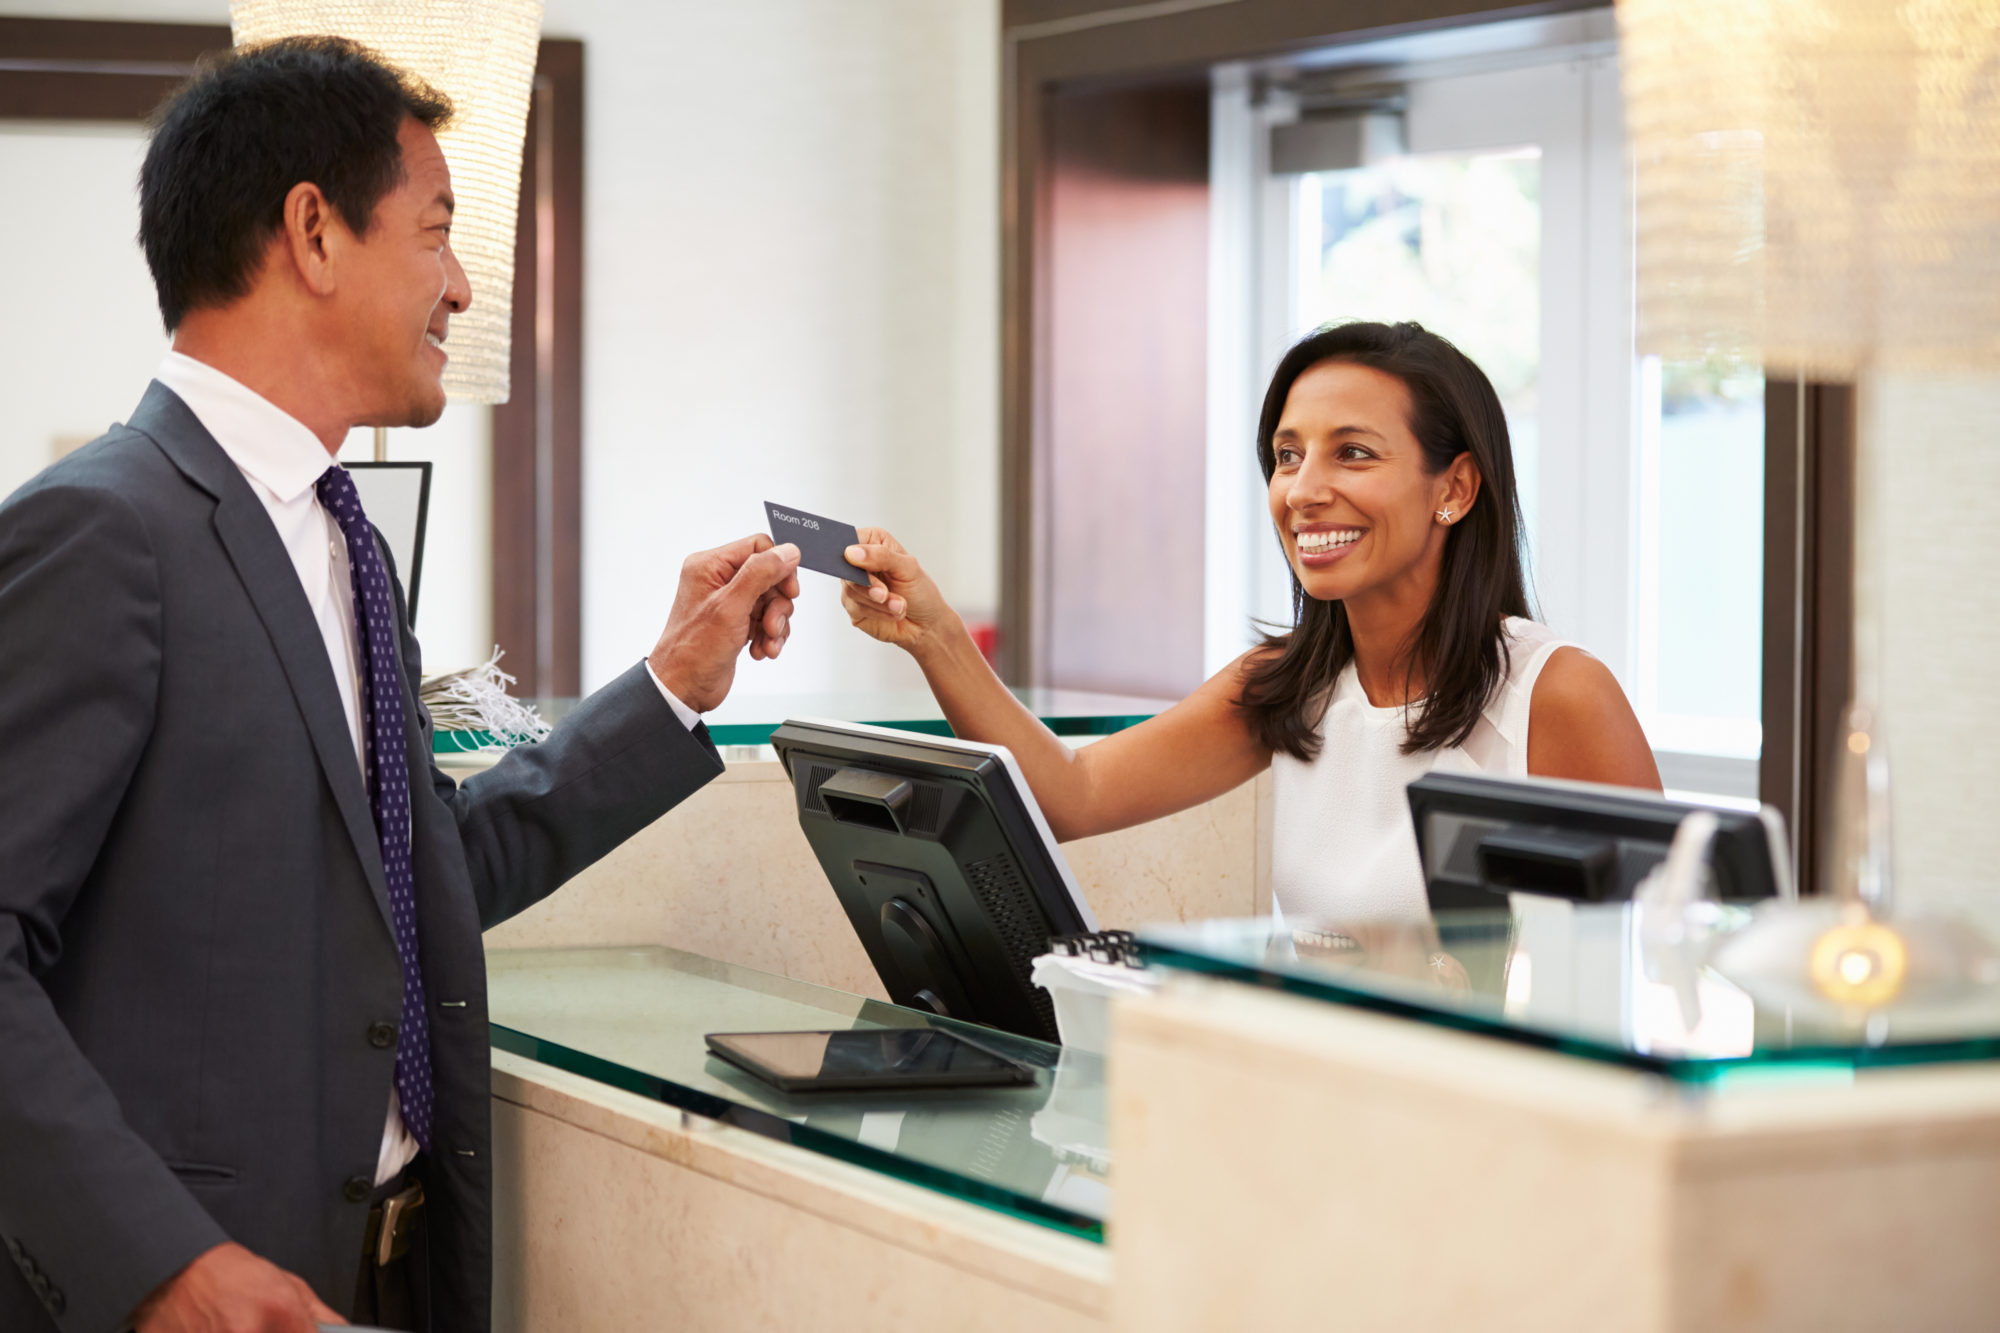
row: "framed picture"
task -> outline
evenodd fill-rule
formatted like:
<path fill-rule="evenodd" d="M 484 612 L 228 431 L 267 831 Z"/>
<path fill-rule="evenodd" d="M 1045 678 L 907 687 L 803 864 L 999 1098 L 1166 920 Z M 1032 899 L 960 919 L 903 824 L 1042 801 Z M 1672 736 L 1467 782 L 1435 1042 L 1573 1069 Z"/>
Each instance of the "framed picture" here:
<path fill-rule="evenodd" d="M 429 461 L 404 462 L 350 462 L 343 465 L 352 476 L 362 507 L 385 541 L 404 584 L 409 620 L 413 626 L 417 615 L 432 469 Z"/>

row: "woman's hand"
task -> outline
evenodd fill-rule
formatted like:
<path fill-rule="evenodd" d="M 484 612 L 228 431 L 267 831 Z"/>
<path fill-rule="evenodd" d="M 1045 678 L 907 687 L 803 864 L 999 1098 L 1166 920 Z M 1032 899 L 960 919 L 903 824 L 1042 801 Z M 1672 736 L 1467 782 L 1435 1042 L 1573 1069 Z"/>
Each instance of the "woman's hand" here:
<path fill-rule="evenodd" d="M 959 618 L 918 563 L 887 531 L 877 528 L 859 528 L 860 545 L 848 547 L 845 554 L 849 562 L 870 572 L 870 585 L 865 591 L 853 583 L 842 586 L 842 602 L 853 624 L 873 637 L 916 654 L 944 642 L 960 627 Z"/>

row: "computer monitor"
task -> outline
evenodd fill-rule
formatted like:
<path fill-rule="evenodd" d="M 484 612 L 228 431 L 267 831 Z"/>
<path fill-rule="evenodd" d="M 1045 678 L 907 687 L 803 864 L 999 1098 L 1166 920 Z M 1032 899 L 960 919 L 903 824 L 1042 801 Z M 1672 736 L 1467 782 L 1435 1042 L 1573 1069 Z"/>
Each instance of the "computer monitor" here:
<path fill-rule="evenodd" d="M 1783 819 L 1768 805 L 1753 810 L 1681 801 L 1623 788 L 1537 778 L 1501 778 L 1459 773 L 1431 773 L 1408 785 L 1407 793 L 1432 910 L 1506 907 L 1509 893 L 1526 892 L 1586 902 L 1628 901 L 1649 871 L 1664 859 L 1683 818 L 1697 810 L 1711 810 L 1719 820 L 1711 857 L 1717 897 L 1734 901 L 1794 895 Z"/>
<path fill-rule="evenodd" d="M 408 621 L 415 623 L 421 589 L 432 472 L 431 461 L 373 462 L 345 462 L 364 510 L 388 546 L 404 586 Z"/>
<path fill-rule="evenodd" d="M 1003 747 L 852 723 L 793 719 L 770 738 L 794 785 L 801 826 L 893 1002 L 1053 1042 L 1059 1040 L 1050 996 L 1029 980 L 1031 959 L 1048 951 L 1050 937 L 1096 930 L 1092 915 L 1013 757 Z"/>

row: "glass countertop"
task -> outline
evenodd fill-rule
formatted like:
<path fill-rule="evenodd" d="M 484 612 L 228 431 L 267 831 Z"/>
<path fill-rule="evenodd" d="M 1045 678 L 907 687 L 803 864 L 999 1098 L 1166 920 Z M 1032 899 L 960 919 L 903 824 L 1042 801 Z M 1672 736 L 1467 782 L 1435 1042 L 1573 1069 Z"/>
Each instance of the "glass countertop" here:
<path fill-rule="evenodd" d="M 1899 984 L 1889 991 L 1860 977 L 1814 971 L 1815 948 L 1849 927 L 1837 903 L 1816 899 L 1759 908 L 1701 902 L 1688 914 L 1628 904 L 1582 905 L 1516 895 L 1512 910 L 1444 912 L 1420 922 L 1280 923 L 1268 919 L 1212 921 L 1141 929 L 1137 935 L 1146 964 L 1269 985 L 1304 996 L 1648 1071 L 1691 1084 L 1824 1074 L 1850 1077 L 1862 1067 L 2000 1059 L 2000 948 L 2000 906 L 1967 906 L 1892 922 L 1897 938 L 1856 937 L 1869 949 L 1896 953 Z"/>
<path fill-rule="evenodd" d="M 719 1121 L 855 1164 L 1100 1243 L 1109 1206 L 1103 1065 L 1095 1056 L 664 948 L 493 949 L 487 956 L 493 1046 Z M 1034 1087 L 787 1095 L 708 1053 L 703 1036 L 710 1032 L 914 1028 L 956 1032 L 1038 1071 Z"/>
<path fill-rule="evenodd" d="M 942 736 L 952 735 L 939 706 L 927 689 L 733 696 L 705 717 L 713 742 L 719 746 L 765 745 L 776 728 L 789 718 L 817 718 L 866 723 Z M 1057 735 L 1090 736 L 1113 734 L 1170 708 L 1172 701 L 1040 687 L 1014 687 L 1010 691 Z M 492 743 L 486 732 L 437 732 L 433 747 L 438 754 L 471 751 Z M 578 702 L 573 699 L 531 700 L 545 720 L 556 723 Z"/>

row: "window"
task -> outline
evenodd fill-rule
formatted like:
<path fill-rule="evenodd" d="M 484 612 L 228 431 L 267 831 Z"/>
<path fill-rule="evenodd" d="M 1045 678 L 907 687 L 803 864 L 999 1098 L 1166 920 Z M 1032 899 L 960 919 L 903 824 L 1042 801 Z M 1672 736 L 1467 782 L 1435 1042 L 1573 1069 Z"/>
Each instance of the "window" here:
<path fill-rule="evenodd" d="M 1634 590 L 1637 649 L 1631 690 L 1635 707 L 1656 751 L 1755 762 L 1760 755 L 1764 426 L 1762 373 L 1754 366 L 1725 362 L 1672 362 L 1647 357 L 1638 368 L 1639 558 Z"/>

